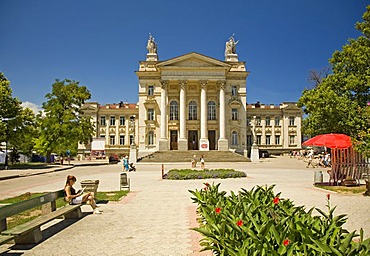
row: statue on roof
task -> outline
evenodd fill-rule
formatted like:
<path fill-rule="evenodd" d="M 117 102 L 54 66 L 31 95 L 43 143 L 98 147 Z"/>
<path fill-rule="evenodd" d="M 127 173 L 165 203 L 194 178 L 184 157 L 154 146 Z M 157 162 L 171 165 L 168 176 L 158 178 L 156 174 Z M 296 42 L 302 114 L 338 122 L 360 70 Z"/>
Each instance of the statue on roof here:
<path fill-rule="evenodd" d="M 148 53 L 152 54 L 156 54 L 157 52 L 157 45 L 154 40 L 154 36 L 153 38 L 150 32 L 149 34 L 149 38 L 147 43 L 147 47 L 146 47 L 148 51 Z"/>
<path fill-rule="evenodd" d="M 239 41 L 235 41 L 234 36 L 236 34 L 233 34 L 226 43 L 225 52 L 225 56 L 229 55 L 230 54 L 236 54 L 236 46 Z"/>

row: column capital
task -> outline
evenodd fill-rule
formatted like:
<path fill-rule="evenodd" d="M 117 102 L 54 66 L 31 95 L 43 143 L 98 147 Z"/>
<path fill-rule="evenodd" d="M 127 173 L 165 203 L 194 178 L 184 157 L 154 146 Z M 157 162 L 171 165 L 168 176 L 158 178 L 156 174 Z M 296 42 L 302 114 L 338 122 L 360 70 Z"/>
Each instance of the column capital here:
<path fill-rule="evenodd" d="M 166 89 L 169 83 L 169 81 L 167 80 L 161 80 L 160 82 L 161 84 L 161 88 Z"/>
<path fill-rule="evenodd" d="M 181 89 L 185 89 L 185 87 L 187 83 L 187 81 L 185 80 L 180 80 L 178 81 Z"/>
<path fill-rule="evenodd" d="M 223 81 L 218 81 L 217 84 L 219 85 L 220 89 L 225 89 L 226 83 L 226 81 L 222 80 Z"/>
<path fill-rule="evenodd" d="M 207 80 L 200 80 L 199 83 L 201 85 L 202 89 L 206 89 L 208 82 Z"/>

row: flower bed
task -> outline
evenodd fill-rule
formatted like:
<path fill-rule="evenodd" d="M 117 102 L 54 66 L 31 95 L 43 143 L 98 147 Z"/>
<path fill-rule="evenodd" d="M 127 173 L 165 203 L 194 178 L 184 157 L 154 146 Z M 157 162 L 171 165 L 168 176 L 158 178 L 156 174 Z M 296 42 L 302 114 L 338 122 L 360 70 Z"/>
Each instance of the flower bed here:
<path fill-rule="evenodd" d="M 206 169 L 202 170 L 186 169 L 171 169 L 165 176 L 164 178 L 168 179 L 179 180 L 194 179 L 198 179 L 221 178 L 221 179 L 228 178 L 235 178 L 246 177 L 245 173 L 240 171 L 236 171 L 233 169 Z"/>
<path fill-rule="evenodd" d="M 204 250 L 210 250 L 216 255 L 370 255 L 370 238 L 364 241 L 362 228 L 359 234 L 349 232 L 342 227 L 346 220 L 346 215 L 333 216 L 335 208 L 330 207 L 330 193 L 326 197 L 328 213 L 316 208 L 321 216 L 313 216 L 314 207 L 307 211 L 302 206 L 296 207 L 291 200 L 280 198 L 280 193 L 274 194 L 273 190 L 274 186 L 266 187 L 256 187 L 249 191 L 243 189 L 237 194 L 233 192 L 228 197 L 225 191 L 219 191 L 219 184 L 210 186 L 207 182 L 202 190 L 191 191 L 193 201 L 198 204 L 197 212 L 200 216 L 199 220 L 200 226 L 194 229 L 204 236 L 200 243 Z M 353 240 L 358 236 L 357 242 Z"/>

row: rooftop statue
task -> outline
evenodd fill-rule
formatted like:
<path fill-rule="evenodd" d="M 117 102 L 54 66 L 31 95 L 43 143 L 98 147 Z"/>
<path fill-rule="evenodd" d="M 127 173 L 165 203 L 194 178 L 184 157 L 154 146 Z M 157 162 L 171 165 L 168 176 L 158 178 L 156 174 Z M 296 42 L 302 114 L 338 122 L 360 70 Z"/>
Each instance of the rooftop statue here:
<path fill-rule="evenodd" d="M 157 52 L 157 45 L 154 40 L 154 39 L 150 33 L 149 34 L 149 38 L 147 43 L 147 47 L 146 47 L 148 51 L 148 53 L 152 54 L 156 54 Z"/>
<path fill-rule="evenodd" d="M 236 54 L 236 46 L 239 41 L 237 41 L 235 42 L 234 38 L 234 34 L 233 34 L 226 43 L 225 56 L 227 56 L 229 54 Z"/>

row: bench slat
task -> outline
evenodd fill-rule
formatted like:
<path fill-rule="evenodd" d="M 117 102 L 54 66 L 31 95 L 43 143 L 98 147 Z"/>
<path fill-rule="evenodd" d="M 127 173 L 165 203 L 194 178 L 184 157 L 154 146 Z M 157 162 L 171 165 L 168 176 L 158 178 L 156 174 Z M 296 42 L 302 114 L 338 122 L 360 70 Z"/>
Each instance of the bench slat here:
<path fill-rule="evenodd" d="M 1 206 L 0 216 L 0 220 L 14 215 L 33 208 L 53 201 L 60 197 L 63 197 L 63 190 L 60 190 L 55 192 L 47 193 L 45 195 L 34 198 L 17 203 L 13 204 L 6 205 L 2 207 Z"/>
<path fill-rule="evenodd" d="M 0 245 L 8 242 L 14 239 L 14 237 L 9 235 L 0 235 Z"/>
<path fill-rule="evenodd" d="M 65 206 L 56 210 L 46 215 L 41 216 L 33 220 L 23 224 L 17 226 L 11 229 L 6 230 L 1 232 L 2 235 L 9 235 L 18 236 L 24 233 L 37 228 L 42 225 L 56 218 L 64 215 L 78 209 L 81 205 L 67 205 Z"/>

